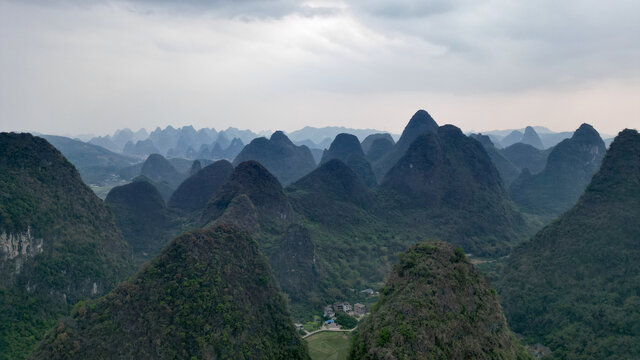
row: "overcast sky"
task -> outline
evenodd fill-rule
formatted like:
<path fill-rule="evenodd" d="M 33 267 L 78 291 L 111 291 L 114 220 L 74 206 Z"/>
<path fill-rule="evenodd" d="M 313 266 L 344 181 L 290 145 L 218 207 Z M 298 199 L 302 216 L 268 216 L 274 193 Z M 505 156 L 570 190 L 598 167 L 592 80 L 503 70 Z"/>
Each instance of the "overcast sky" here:
<path fill-rule="evenodd" d="M 109 133 L 118 128 L 181 126 L 294 130 L 302 127 L 336 125 L 400 132 L 412 114 L 421 107 L 429 111 L 440 124 L 453 123 L 466 131 L 513 128 L 540 124 L 557 131 L 575 129 L 584 121 L 611 135 L 625 127 L 640 128 L 640 0 L 544 0 L 528 1 L 500 0 L 346 0 L 342 1 L 236 0 L 132 0 L 128 1 L 86 0 L 0 0 L 0 131 L 33 131 L 62 134 Z"/>

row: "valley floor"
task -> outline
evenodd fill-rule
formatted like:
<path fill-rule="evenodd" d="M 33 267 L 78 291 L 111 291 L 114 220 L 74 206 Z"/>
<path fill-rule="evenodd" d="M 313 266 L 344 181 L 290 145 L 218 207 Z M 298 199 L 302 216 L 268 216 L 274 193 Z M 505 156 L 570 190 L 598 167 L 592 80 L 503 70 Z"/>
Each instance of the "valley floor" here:
<path fill-rule="evenodd" d="M 312 360 L 343 360 L 347 359 L 350 347 L 352 334 L 350 332 L 324 331 L 312 335 L 304 339 L 308 342 L 309 353 Z"/>

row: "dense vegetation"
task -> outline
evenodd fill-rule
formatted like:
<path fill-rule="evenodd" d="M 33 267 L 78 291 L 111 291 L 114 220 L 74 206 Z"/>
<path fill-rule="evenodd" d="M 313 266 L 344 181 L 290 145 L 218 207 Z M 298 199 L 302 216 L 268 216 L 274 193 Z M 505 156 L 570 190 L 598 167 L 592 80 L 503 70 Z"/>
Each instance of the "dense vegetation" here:
<path fill-rule="evenodd" d="M 400 256 L 381 292 L 381 298 L 373 308 L 370 315 L 361 324 L 350 355 L 351 359 L 530 359 L 528 355 L 509 330 L 501 310 L 497 296 L 481 273 L 472 267 L 460 248 L 455 249 L 446 243 L 423 243 L 414 246 Z"/>
<path fill-rule="evenodd" d="M 137 258 L 145 260 L 158 254 L 170 239 L 167 234 L 168 230 L 169 220 L 166 207 L 161 195 L 155 187 L 145 178 L 140 177 L 128 184 L 113 188 L 108 194 L 105 201 L 114 214 L 117 226 L 121 229 L 125 239 L 131 246 L 134 254 Z"/>
<path fill-rule="evenodd" d="M 538 174 L 533 174 L 529 171 L 523 171 L 520 176 L 510 185 L 509 192 L 513 200 L 523 211 L 544 216 L 551 219 L 572 207 L 576 202 L 593 176 L 599 168 L 606 151 L 604 143 L 595 129 L 587 124 L 582 124 L 570 139 L 566 139 L 554 147 L 549 155 L 544 170 Z"/>
<path fill-rule="evenodd" d="M 507 262 L 498 286 L 502 296 L 505 312 L 514 331 L 523 334 L 532 342 L 540 342 L 550 347 L 555 359 L 628 359 L 640 357 L 640 252 L 638 245 L 640 234 L 640 135 L 634 130 L 625 130 L 615 139 L 605 157 L 599 170 L 576 205 L 513 252 Z"/>
<path fill-rule="evenodd" d="M 214 193 L 228 181 L 233 171 L 233 166 L 227 160 L 220 160 L 197 171 L 184 181 L 176 190 L 168 203 L 169 207 L 177 208 L 186 211 L 195 211 L 204 209 L 207 203 Z"/>
<path fill-rule="evenodd" d="M 136 163 L 136 159 L 120 154 L 115 153 L 96 145 L 60 136 L 44 135 L 43 137 L 64 155 L 64 157 L 76 167 L 85 183 L 87 184 L 106 185 L 116 183 L 121 180 L 118 174 L 119 170 Z"/>
<path fill-rule="evenodd" d="M 132 272 L 131 251 L 116 226 L 110 211 L 82 181 L 76 169 L 54 148 L 46 140 L 27 134 L 1 133 L 0 139 L 0 256 L 0 359 L 13 359 L 23 357 L 51 324 L 60 316 L 67 312 L 72 304 L 82 299 L 101 294 L 110 289 L 121 279 Z"/>
<path fill-rule="evenodd" d="M 252 160 L 258 162 L 272 173 L 281 183 L 286 185 L 300 178 L 316 167 L 316 163 L 308 147 L 306 146 L 297 146 L 291 142 L 287 136 L 282 131 L 275 131 L 269 140 L 263 137 L 255 139 L 242 150 L 235 159 L 233 163 L 236 166 L 243 162 Z"/>
<path fill-rule="evenodd" d="M 360 176 L 367 186 L 374 187 L 377 183 L 376 177 L 373 171 L 371 165 L 365 156 L 364 152 L 357 137 L 353 135 L 341 133 L 336 136 L 329 149 L 324 152 L 321 163 L 325 163 L 333 159 L 339 159 L 351 168 L 354 172 Z"/>
<path fill-rule="evenodd" d="M 214 228 L 188 233 L 177 238 L 156 258 L 148 264 L 132 279 L 123 283 L 103 298 L 80 303 L 74 308 L 72 316 L 61 321 L 37 348 L 32 357 L 39 359 L 132 359 L 308 359 L 307 349 L 293 327 L 283 298 L 280 294 L 265 258 L 260 254 L 257 244 L 245 233 L 231 226 L 219 226 Z"/>

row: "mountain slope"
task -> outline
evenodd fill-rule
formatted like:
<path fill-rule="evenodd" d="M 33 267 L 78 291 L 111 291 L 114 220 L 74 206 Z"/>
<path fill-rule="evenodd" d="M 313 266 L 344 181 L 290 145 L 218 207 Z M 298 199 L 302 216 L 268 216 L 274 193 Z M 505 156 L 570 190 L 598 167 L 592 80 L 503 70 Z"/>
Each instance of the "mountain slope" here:
<path fill-rule="evenodd" d="M 400 138 L 391 151 L 390 151 L 373 165 L 374 171 L 378 179 L 382 179 L 385 175 L 405 153 L 416 138 L 426 132 L 436 132 L 438 128 L 438 125 L 428 112 L 424 110 L 418 110 L 412 117 L 403 132 Z"/>
<path fill-rule="evenodd" d="M 66 159 L 72 163 L 79 172 L 84 182 L 88 184 L 92 184 L 103 185 L 119 181 L 118 171 L 137 162 L 136 159 L 112 152 L 99 146 L 61 136 L 45 135 L 43 137 L 64 155 Z"/>
<path fill-rule="evenodd" d="M 582 124 L 570 139 L 564 140 L 553 148 L 547 159 L 547 163 L 543 171 L 533 176 L 530 172 L 524 172 L 510 185 L 509 192 L 515 203 L 524 211 L 549 217 L 553 217 L 567 210 L 576 202 L 599 167 L 606 150 L 604 143 L 595 129 L 587 124 Z"/>
<path fill-rule="evenodd" d="M 71 305 L 79 300 L 102 294 L 113 287 L 118 280 L 128 275 L 133 269 L 130 259 L 130 249 L 116 226 L 111 212 L 82 181 L 76 169 L 52 146 L 44 139 L 27 134 L 0 133 L 0 359 L 22 358 L 44 333 L 45 329 L 61 315 L 68 311 Z"/>
<path fill-rule="evenodd" d="M 217 191 L 207 205 L 202 217 L 203 223 L 232 223 L 244 229 L 255 231 L 264 223 L 289 222 L 293 219 L 293 212 L 278 180 L 264 167 L 256 161 L 248 161 L 240 164 L 235 168 L 228 182 Z"/>
<path fill-rule="evenodd" d="M 186 211 L 203 210 L 213 194 L 228 181 L 233 171 L 233 167 L 227 160 L 220 160 L 201 169 L 184 181 L 176 190 L 172 195 L 168 205 Z"/>
<path fill-rule="evenodd" d="M 386 175 L 378 191 L 383 200 L 379 213 L 394 220 L 397 227 L 422 232 L 429 237 L 442 239 L 463 247 L 466 252 L 487 255 L 507 254 L 511 244 L 517 242 L 528 229 L 524 219 L 509 200 L 498 172 L 481 144 L 465 135 L 455 126 L 447 125 L 441 127 L 435 132 L 428 132 L 417 138 L 406 153 Z"/>
<path fill-rule="evenodd" d="M 372 187 L 377 185 L 376 177 L 369 162 L 366 158 L 359 141 L 356 136 L 349 134 L 341 133 L 336 136 L 329 149 L 324 152 L 321 162 L 321 164 L 325 163 L 332 159 L 338 159 L 342 161 L 352 169 L 355 173 L 359 175 L 368 186 Z"/>
<path fill-rule="evenodd" d="M 423 243 L 412 247 L 399 258 L 381 291 L 382 295 L 369 316 L 361 325 L 350 355 L 350 359 L 526 359 L 530 358 L 509 330 L 496 295 L 482 274 L 469 263 L 462 250 L 445 243 Z"/>
<path fill-rule="evenodd" d="M 640 136 L 635 130 L 624 130 L 615 139 L 605 157 L 599 170 L 576 205 L 513 252 L 507 262 L 499 286 L 506 314 L 513 329 L 536 342 L 541 342 L 550 347 L 555 359 L 627 359 L 640 357 L 640 293 L 638 287 L 640 280 L 640 249 L 638 245 L 640 233 Z"/>
<path fill-rule="evenodd" d="M 165 203 L 159 191 L 148 181 L 141 177 L 128 184 L 112 188 L 104 201 L 111 209 L 116 219 L 116 223 L 121 230 L 125 239 L 130 245 L 136 257 L 146 259 L 159 253 L 169 240 L 165 233 L 168 222 L 168 217 Z"/>
<path fill-rule="evenodd" d="M 282 131 L 277 131 L 272 134 L 271 139 L 261 138 L 253 139 L 238 155 L 233 162 L 234 166 L 246 161 L 252 160 L 258 162 L 276 176 L 283 185 L 287 185 L 303 176 L 315 168 L 316 164 L 310 151 L 306 146 L 297 146 L 290 141 Z"/>
<path fill-rule="evenodd" d="M 540 138 L 534 128 L 528 125 L 525 129 L 522 139 L 519 141 L 522 143 L 530 145 L 537 149 L 544 149 L 542 142 Z"/>
<path fill-rule="evenodd" d="M 505 185 L 508 185 L 519 176 L 520 170 L 508 159 L 502 153 L 503 149 L 497 150 L 488 135 L 476 134 L 471 134 L 470 137 L 480 142 L 491 159 L 496 168 L 500 174 Z"/>
<path fill-rule="evenodd" d="M 265 258 L 259 251 L 256 243 L 246 234 L 230 226 L 219 226 L 214 228 L 188 233 L 173 240 L 167 249 L 139 272 L 134 278 L 122 284 L 102 298 L 77 305 L 71 317 L 63 320 L 51 331 L 33 354 L 32 358 L 63 359 L 109 358 L 114 359 L 174 359 L 179 358 L 232 359 L 308 359 L 306 348 L 293 327 L 283 298 L 280 294 Z"/>
<path fill-rule="evenodd" d="M 530 145 L 522 143 L 516 143 L 508 147 L 499 150 L 500 154 L 502 155 L 520 170 L 528 169 L 530 173 L 535 174 L 541 172 L 545 167 L 549 154 L 552 149 L 540 150 Z"/>

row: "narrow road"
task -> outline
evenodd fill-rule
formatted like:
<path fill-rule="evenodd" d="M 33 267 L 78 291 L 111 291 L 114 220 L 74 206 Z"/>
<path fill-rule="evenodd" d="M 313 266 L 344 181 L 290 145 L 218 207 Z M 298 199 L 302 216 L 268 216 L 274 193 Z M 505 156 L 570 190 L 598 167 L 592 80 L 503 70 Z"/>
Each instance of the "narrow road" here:
<path fill-rule="evenodd" d="M 311 332 L 310 332 L 303 336 L 301 337 L 304 339 L 308 337 L 317 333 L 324 332 L 352 332 L 357 329 L 357 326 L 352 329 L 345 330 L 343 329 L 321 329 Z"/>

